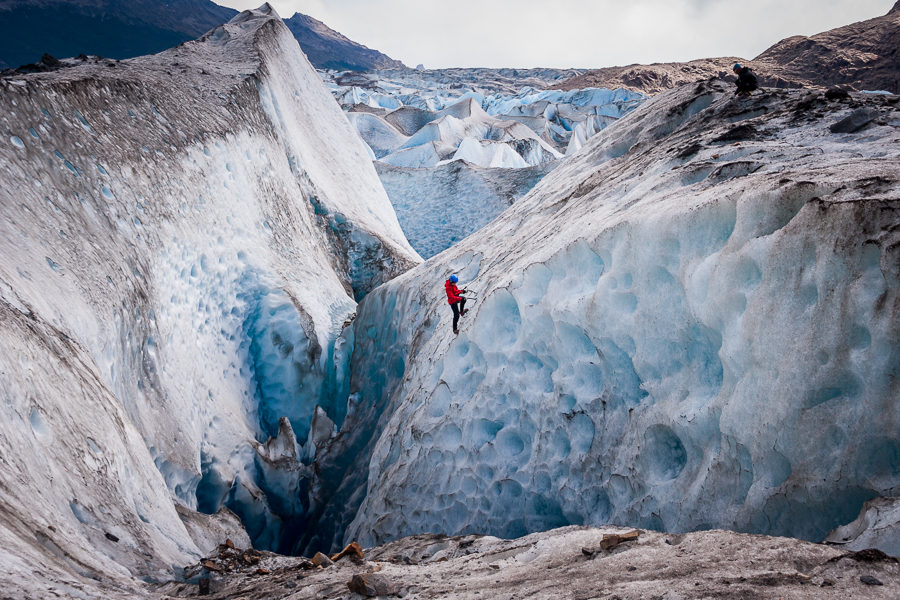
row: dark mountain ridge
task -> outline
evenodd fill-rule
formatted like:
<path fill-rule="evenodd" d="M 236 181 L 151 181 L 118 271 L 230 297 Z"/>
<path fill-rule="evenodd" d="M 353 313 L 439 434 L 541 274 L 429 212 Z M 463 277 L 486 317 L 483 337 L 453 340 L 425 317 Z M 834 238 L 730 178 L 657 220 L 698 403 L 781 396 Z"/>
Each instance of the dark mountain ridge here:
<path fill-rule="evenodd" d="M 290 18 L 284 20 L 312 64 L 318 68 L 340 70 L 360 70 L 357 65 L 366 65 L 366 70 L 377 69 L 406 68 L 402 62 L 392 59 L 376 50 L 370 49 L 353 41 L 314 18 L 300 13 L 296 13 Z"/>
<path fill-rule="evenodd" d="M 855 90 L 882 90 L 896 93 L 900 92 L 900 2 L 897 2 L 888 13 L 882 16 L 837 28 L 811 36 L 793 36 L 778 42 L 750 61 L 737 57 L 706 58 L 687 62 L 660 63 L 611 67 L 592 70 L 554 86 L 558 89 L 575 89 L 589 87 L 625 88 L 653 94 L 687 83 L 709 78 L 730 76 L 732 63 L 740 62 L 754 69 L 762 86 L 782 88 L 843 86 Z"/>
<path fill-rule="evenodd" d="M 113 58 L 126 58 L 158 52 L 195 38 L 230 20 L 238 11 L 204 0 L 0 0 L 0 69 L 36 62 L 45 54 L 62 57 L 90 54 Z M 319 68 L 336 68 L 348 70 L 362 70 L 403 67 L 402 63 L 348 39 L 319 21 L 298 13 L 285 21 L 313 65 Z"/>

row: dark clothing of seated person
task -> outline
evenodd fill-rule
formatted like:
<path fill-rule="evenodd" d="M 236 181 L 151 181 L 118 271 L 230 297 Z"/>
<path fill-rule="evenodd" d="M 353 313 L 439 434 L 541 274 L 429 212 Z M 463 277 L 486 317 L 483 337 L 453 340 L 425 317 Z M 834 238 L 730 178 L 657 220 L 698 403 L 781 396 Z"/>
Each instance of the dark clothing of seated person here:
<path fill-rule="evenodd" d="M 749 67 L 743 67 L 737 62 L 733 67 L 733 71 L 737 77 L 736 85 L 737 87 L 736 94 L 743 95 L 750 95 L 750 93 L 758 88 L 758 83 L 757 78 Z"/>

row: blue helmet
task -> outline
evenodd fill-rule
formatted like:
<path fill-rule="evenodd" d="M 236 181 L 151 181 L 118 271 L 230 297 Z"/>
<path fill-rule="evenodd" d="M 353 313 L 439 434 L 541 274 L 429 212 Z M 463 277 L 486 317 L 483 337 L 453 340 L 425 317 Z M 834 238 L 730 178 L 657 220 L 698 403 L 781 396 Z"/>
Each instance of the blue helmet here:
<path fill-rule="evenodd" d="M 733 67 L 733 71 L 736 71 L 741 70 L 742 67 L 740 63 L 735 63 Z"/>
<path fill-rule="evenodd" d="M 449 277 L 449 281 L 454 284 L 458 282 L 458 277 L 454 274 Z"/>

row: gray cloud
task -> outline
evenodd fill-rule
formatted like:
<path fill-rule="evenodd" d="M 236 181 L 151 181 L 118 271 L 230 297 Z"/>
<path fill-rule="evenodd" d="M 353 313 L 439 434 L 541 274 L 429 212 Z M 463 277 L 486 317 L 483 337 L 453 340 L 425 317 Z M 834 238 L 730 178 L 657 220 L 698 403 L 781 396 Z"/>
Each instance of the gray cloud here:
<path fill-rule="evenodd" d="M 269 0 L 283 18 L 299 12 L 313 16 L 352 39 L 412 65 L 422 63 L 431 68 L 458 66 L 517 67 L 596 67 L 637 63 L 673 61 L 715 56 L 754 57 L 776 41 L 792 35 L 808 35 L 887 13 L 896 0 L 657 0 L 553 0 L 454 0 L 450 2 L 431 2 L 419 0 Z M 220 4 L 241 9 L 257 7 L 262 0 L 218 0 Z"/>

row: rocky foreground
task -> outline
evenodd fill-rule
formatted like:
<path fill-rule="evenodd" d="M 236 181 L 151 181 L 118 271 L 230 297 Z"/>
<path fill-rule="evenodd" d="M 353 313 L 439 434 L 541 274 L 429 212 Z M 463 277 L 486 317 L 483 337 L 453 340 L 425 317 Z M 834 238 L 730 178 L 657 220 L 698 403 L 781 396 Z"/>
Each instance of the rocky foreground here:
<path fill-rule="evenodd" d="M 897 559 L 876 551 L 848 552 L 833 547 L 786 538 L 742 534 L 719 530 L 677 535 L 612 527 L 592 528 L 572 526 L 511 540 L 471 535 L 450 538 L 436 535 L 411 536 L 364 552 L 360 559 L 351 548 L 335 562 L 320 554 L 311 559 L 245 551 L 224 545 L 214 556 L 187 570 L 190 583 L 170 583 L 153 587 L 152 597 L 163 599 L 186 598 L 201 595 L 216 599 L 351 599 L 371 597 L 482 599 L 608 599 L 781 598 L 785 599 L 858 598 L 897 598 L 900 594 L 900 566 Z"/>

